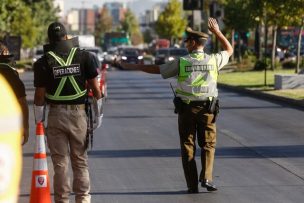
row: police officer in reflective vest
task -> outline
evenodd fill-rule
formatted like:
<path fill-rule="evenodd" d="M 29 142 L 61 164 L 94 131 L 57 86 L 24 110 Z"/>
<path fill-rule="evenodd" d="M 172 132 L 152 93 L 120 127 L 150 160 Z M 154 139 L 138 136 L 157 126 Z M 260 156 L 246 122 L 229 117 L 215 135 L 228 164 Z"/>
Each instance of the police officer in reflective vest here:
<path fill-rule="evenodd" d="M 0 99 L 1 103 L 0 108 L 0 202 L 11 203 L 18 203 L 18 198 L 19 188 L 21 176 L 22 162 L 22 151 L 20 143 L 21 143 L 22 129 L 22 118 L 21 109 L 18 101 L 11 87 L 4 77 L 0 74 Z"/>
<path fill-rule="evenodd" d="M 26 94 L 25 87 L 23 83 L 19 77 L 19 75 L 17 71 L 14 67 L 15 63 L 14 59 L 14 55 L 11 54 L 8 49 L 4 44 L 0 42 L 0 74 L 7 80 L 15 95 L 16 96 L 19 103 L 22 111 L 23 125 L 23 145 L 28 142 L 29 132 L 29 113 L 28 106 L 26 98 Z"/>
<path fill-rule="evenodd" d="M 216 54 L 207 55 L 204 51 L 204 46 L 209 36 L 203 32 L 194 31 L 190 28 L 186 28 L 187 37 L 185 41 L 185 45 L 190 54 L 162 65 L 140 65 L 123 63 L 119 61 L 114 61 L 113 65 L 120 66 L 126 69 L 135 69 L 150 73 L 161 74 L 163 78 L 177 77 L 177 87 L 175 90 L 176 96 L 174 101 L 178 118 L 180 141 L 182 160 L 183 167 L 188 189 L 188 193 L 198 193 L 198 181 L 201 181 L 201 186 L 209 191 L 216 191 L 217 187 L 212 182 L 213 177 L 212 173 L 213 169 L 216 140 L 216 127 L 215 120 L 218 110 L 218 98 L 217 82 L 218 72 L 222 67 L 228 63 L 229 58 L 233 52 L 232 46 L 222 33 L 215 19 L 211 18 L 208 21 L 209 30 L 216 36 L 223 46 L 224 50 Z M 196 144 L 195 145 L 196 137 L 201 150 L 201 157 L 202 169 L 199 176 L 198 176 L 195 158 Z"/>
<path fill-rule="evenodd" d="M 46 102 L 49 106 L 48 119 L 46 133 L 54 169 L 54 180 L 53 184 L 54 190 L 54 198 L 56 203 L 68 203 L 71 190 L 68 173 L 69 169 L 68 165 L 70 157 L 73 174 L 73 191 L 75 194 L 75 203 L 86 203 L 90 202 L 90 184 L 86 145 L 87 119 L 85 109 L 85 101 L 87 93 L 86 82 L 92 90 L 94 96 L 97 101 L 101 101 L 101 94 L 97 79 L 98 71 L 97 73 L 98 64 L 93 54 L 75 47 L 72 39 L 68 39 L 65 28 L 61 23 L 55 22 L 49 25 L 48 32 L 49 45 L 44 47 L 45 54 L 34 64 L 34 84 L 35 88 L 34 110 L 36 123 L 44 120 L 44 108 Z"/>

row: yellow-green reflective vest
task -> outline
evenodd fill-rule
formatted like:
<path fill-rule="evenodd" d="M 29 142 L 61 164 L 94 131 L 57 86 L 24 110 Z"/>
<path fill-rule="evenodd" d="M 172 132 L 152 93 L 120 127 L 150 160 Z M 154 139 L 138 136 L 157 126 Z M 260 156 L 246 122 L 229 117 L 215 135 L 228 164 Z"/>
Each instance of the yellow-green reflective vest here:
<path fill-rule="evenodd" d="M 178 97 L 181 97 L 182 100 L 186 102 L 195 101 L 209 100 L 213 97 L 218 97 L 217 82 L 218 70 L 216 62 L 214 55 L 208 55 L 202 52 L 192 53 L 184 57 L 180 57 L 179 68 L 179 72 L 176 91 Z"/>
<path fill-rule="evenodd" d="M 73 76 L 66 76 L 62 77 L 58 86 L 54 94 L 55 95 L 52 95 L 47 93 L 46 96 L 48 99 L 58 101 L 68 101 L 77 99 L 85 95 L 87 91 L 86 89 L 82 90 L 81 90 Z M 54 53 L 55 52 L 49 51 L 48 54 L 49 54 L 62 66 L 67 66 L 71 65 L 73 58 L 77 49 L 78 48 L 72 48 L 66 61 L 65 61 Z M 67 80 L 68 78 L 76 92 L 76 94 L 70 95 L 60 95 L 62 91 Z"/>

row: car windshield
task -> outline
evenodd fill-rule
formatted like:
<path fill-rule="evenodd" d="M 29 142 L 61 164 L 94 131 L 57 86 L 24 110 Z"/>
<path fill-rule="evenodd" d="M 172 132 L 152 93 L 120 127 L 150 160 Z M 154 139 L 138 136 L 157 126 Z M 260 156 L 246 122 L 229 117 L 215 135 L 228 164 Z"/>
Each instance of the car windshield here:
<path fill-rule="evenodd" d="M 137 50 L 133 50 L 129 49 L 128 50 L 124 50 L 123 53 L 123 55 L 131 56 L 135 56 L 139 55 L 139 52 Z"/>
<path fill-rule="evenodd" d="M 87 51 L 92 52 L 96 54 L 98 54 L 102 52 L 98 49 L 86 49 Z"/>
<path fill-rule="evenodd" d="M 157 51 L 157 55 L 168 55 L 169 53 L 169 49 L 160 49 Z"/>
<path fill-rule="evenodd" d="M 188 54 L 188 53 L 187 49 L 171 49 L 170 51 L 170 55 L 175 56 L 184 56 Z"/>

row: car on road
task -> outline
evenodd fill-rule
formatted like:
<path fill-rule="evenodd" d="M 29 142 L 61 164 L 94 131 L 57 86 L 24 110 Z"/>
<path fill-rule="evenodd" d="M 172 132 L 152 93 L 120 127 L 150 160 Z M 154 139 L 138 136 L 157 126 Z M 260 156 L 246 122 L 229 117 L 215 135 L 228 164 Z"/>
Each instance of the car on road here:
<path fill-rule="evenodd" d="M 188 52 L 186 48 L 161 48 L 163 49 L 158 49 L 156 52 L 155 59 L 155 63 L 156 65 L 160 65 L 176 59 L 180 57 L 184 56 L 188 54 Z"/>
<path fill-rule="evenodd" d="M 119 54 L 120 56 L 121 61 L 128 63 L 136 64 L 140 64 L 143 63 L 143 57 L 140 53 L 138 49 L 134 48 L 123 48 L 125 49 L 121 49 Z"/>
<path fill-rule="evenodd" d="M 104 59 L 104 56 L 101 48 L 97 47 L 85 47 L 82 49 L 84 49 L 96 55 L 100 63 L 102 63 Z"/>
<path fill-rule="evenodd" d="M 104 63 L 104 56 L 101 48 L 97 47 L 86 47 L 82 49 L 84 49 L 96 55 L 100 63 L 99 62 L 100 67 L 97 70 L 99 74 L 98 74 L 97 78 L 100 88 L 101 91 L 104 96 L 104 99 L 108 98 L 107 97 L 107 89 L 106 76 L 107 72 L 106 70 L 109 66 L 108 64 Z M 89 90 L 89 96 L 91 97 L 93 96 L 92 91 L 93 90 Z"/>

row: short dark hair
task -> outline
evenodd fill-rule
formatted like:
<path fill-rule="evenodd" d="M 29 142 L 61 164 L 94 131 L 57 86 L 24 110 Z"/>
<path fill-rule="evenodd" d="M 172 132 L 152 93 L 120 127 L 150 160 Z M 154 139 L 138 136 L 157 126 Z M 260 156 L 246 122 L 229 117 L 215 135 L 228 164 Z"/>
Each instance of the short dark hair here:
<path fill-rule="evenodd" d="M 64 25 L 58 22 L 54 22 L 50 24 L 48 28 L 48 38 L 50 43 L 53 43 L 63 40 L 64 38 L 67 34 L 66 30 L 64 26 Z"/>

